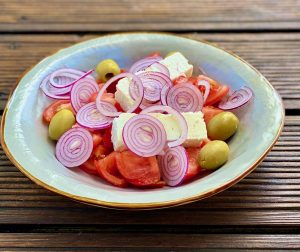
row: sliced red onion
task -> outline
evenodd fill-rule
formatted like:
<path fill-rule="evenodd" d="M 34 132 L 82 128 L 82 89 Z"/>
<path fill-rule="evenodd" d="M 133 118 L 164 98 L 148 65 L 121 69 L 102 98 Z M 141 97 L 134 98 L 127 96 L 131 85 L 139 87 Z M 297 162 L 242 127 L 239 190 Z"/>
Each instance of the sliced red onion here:
<path fill-rule="evenodd" d="M 163 59 L 162 57 L 158 56 L 156 57 L 147 57 L 140 60 L 134 63 L 129 70 L 130 73 L 136 73 L 144 70 L 154 63 L 155 63 Z"/>
<path fill-rule="evenodd" d="M 91 76 L 89 75 L 94 71 L 93 69 L 86 72 L 81 71 L 76 69 L 68 68 L 65 68 L 54 71 L 50 76 L 50 80 L 49 80 L 52 86 L 59 88 L 63 88 L 68 87 L 73 85 L 80 80 L 86 77 L 92 80 L 94 80 L 95 79 Z"/>
<path fill-rule="evenodd" d="M 188 132 L 188 128 L 187 123 L 185 119 L 179 112 L 168 106 L 156 105 L 147 108 L 141 111 L 140 114 L 144 114 L 151 113 L 160 112 L 158 113 L 166 112 L 175 116 L 178 122 L 181 129 L 181 135 L 178 139 L 174 141 L 168 142 L 168 146 L 171 147 L 175 147 L 180 145 L 186 140 Z"/>
<path fill-rule="evenodd" d="M 199 86 L 203 86 L 205 87 L 205 91 L 203 97 L 203 102 L 204 104 L 210 92 L 210 85 L 208 81 L 201 79 L 203 80 L 198 80 L 197 83 L 198 88 Z"/>
<path fill-rule="evenodd" d="M 160 72 L 164 74 L 169 77 L 170 77 L 170 73 L 168 68 L 164 65 L 158 62 L 157 62 L 151 65 L 151 71 L 155 71 L 157 68 L 158 72 Z"/>
<path fill-rule="evenodd" d="M 180 146 L 179 146 L 172 148 L 168 148 L 163 156 L 158 156 L 158 161 L 162 174 L 163 180 L 170 186 L 176 186 L 180 184 L 183 180 L 188 170 L 188 156 L 184 147 Z"/>
<path fill-rule="evenodd" d="M 89 102 L 89 98 L 90 98 L 92 94 L 99 91 L 99 87 L 97 83 L 94 80 L 85 78 L 80 80 L 77 83 L 72 86 L 71 95 L 71 102 L 72 106 L 76 112 L 83 106 Z"/>
<path fill-rule="evenodd" d="M 181 83 L 183 84 L 178 84 L 172 87 L 169 91 L 166 99 L 167 103 L 167 105 L 173 108 L 178 111 L 183 112 L 192 112 L 201 111 L 203 107 L 203 97 L 199 89 L 193 85 L 189 83 Z"/>
<path fill-rule="evenodd" d="M 150 102 L 155 102 L 160 100 L 161 96 L 161 91 L 164 86 L 166 86 L 170 87 L 173 85 L 171 79 L 166 75 L 162 73 L 149 71 L 150 72 L 142 72 L 137 75 L 141 80 L 144 88 L 144 99 L 145 99 Z M 137 95 L 135 89 L 135 85 L 130 85 L 130 89 L 129 90 L 131 95 L 133 99 L 136 99 Z"/>
<path fill-rule="evenodd" d="M 56 88 L 51 85 L 49 81 L 50 77 L 50 75 L 49 75 L 41 82 L 40 87 L 46 96 L 47 96 L 54 99 L 61 99 L 65 100 L 70 99 L 70 95 L 69 93 L 71 89 L 71 87 L 63 88 Z"/>
<path fill-rule="evenodd" d="M 87 130 L 83 128 L 77 127 L 69 130 L 62 135 L 58 141 L 56 147 L 56 157 L 60 163 L 67 167 L 75 167 L 80 165 L 87 161 L 91 154 L 93 149 L 93 141 L 91 133 Z"/>
<path fill-rule="evenodd" d="M 250 88 L 246 87 L 243 87 L 239 90 L 234 91 L 226 101 L 221 101 L 218 106 L 221 109 L 226 110 L 230 110 L 238 108 L 248 103 L 253 96 L 253 92 Z"/>
<path fill-rule="evenodd" d="M 169 91 L 171 87 L 165 85 L 162 89 L 161 92 L 161 101 L 162 105 L 166 105 L 167 107 L 167 96 Z"/>
<path fill-rule="evenodd" d="M 166 145 L 167 137 L 166 132 L 162 123 L 157 119 L 149 115 L 142 114 L 144 115 L 139 114 L 129 119 L 124 126 L 122 136 L 125 144 L 127 148 L 136 154 L 143 157 L 149 157 L 154 156 L 162 152 Z"/>
<path fill-rule="evenodd" d="M 77 113 L 76 118 L 77 123 L 83 127 L 85 127 L 89 129 L 97 130 L 107 128 L 111 126 L 113 119 L 112 117 L 107 117 L 101 114 L 98 110 L 95 102 L 91 102 L 81 107 Z M 107 106 L 107 110 L 117 111 L 117 109 L 110 103 L 103 101 L 102 102 L 102 106 Z"/>
<path fill-rule="evenodd" d="M 147 108 L 151 106 L 160 105 L 162 105 L 161 101 L 159 101 L 155 103 L 151 103 L 147 101 L 144 99 L 140 105 L 141 106 L 139 106 L 142 110 Z"/>
<path fill-rule="evenodd" d="M 130 73 L 122 73 L 120 74 L 115 76 L 108 80 L 105 84 L 100 90 L 96 99 L 96 104 L 97 108 L 101 114 L 111 117 L 115 117 L 119 116 L 122 112 L 109 111 L 104 107 L 102 106 L 101 102 L 101 98 L 108 87 L 113 83 L 123 78 L 127 77 L 131 79 L 133 79 L 132 80 L 131 84 L 135 86 L 136 94 L 137 97 L 133 106 L 127 111 L 125 112 L 130 113 L 131 113 L 135 111 L 140 105 L 143 99 L 144 93 L 144 91 L 142 83 L 140 79 L 136 76 Z"/>

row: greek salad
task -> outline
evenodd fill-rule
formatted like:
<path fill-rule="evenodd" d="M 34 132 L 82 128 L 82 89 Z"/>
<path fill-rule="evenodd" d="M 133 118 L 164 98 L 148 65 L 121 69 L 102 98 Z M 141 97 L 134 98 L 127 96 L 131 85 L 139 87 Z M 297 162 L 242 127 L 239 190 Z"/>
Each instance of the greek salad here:
<path fill-rule="evenodd" d="M 137 61 L 128 69 L 120 69 L 118 63 L 112 59 L 106 59 L 100 62 L 94 69 L 87 71 L 69 68 L 58 69 L 45 77 L 41 83 L 40 88 L 45 95 L 54 100 L 43 112 L 43 121 L 48 127 L 48 134 L 51 139 L 56 142 L 55 155 L 58 161 L 67 168 L 80 167 L 83 171 L 99 177 L 99 181 L 104 180 L 115 186 L 122 187 L 156 188 L 166 186 L 176 186 L 207 175 L 227 162 L 230 153 L 229 146 L 225 141 L 232 137 L 238 129 L 239 120 L 234 111 L 246 106 L 253 97 L 253 91 L 248 87 L 233 91 L 226 85 L 222 85 L 204 74 L 193 76 L 194 66 L 179 52 L 171 52 L 164 57 L 156 52 Z"/>

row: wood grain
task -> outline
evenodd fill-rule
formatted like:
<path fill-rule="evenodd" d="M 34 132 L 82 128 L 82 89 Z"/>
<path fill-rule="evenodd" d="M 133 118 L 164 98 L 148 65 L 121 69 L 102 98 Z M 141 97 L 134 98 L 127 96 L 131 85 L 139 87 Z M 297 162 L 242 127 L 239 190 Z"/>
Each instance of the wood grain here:
<path fill-rule="evenodd" d="M 203 30 L 248 30 L 283 29 L 287 30 L 300 28 L 300 0 L 294 0 L 276 1 L 274 0 L 250 0 L 238 1 L 230 0 L 226 1 L 220 0 L 202 1 L 192 0 L 188 1 L 170 0 L 161 1 L 157 0 L 147 1 L 128 0 L 124 1 L 112 0 L 89 0 L 85 1 L 81 0 L 70 0 L 64 1 L 52 0 L 46 1 L 32 0 L 22 1 L 12 0 L 10 1 L 0 0 L 0 7 L 1 12 L 0 19 L 0 31 L 13 32 L 25 31 L 27 32 L 38 31 L 45 32 L 49 31 L 64 32 L 111 31 L 140 30 L 152 30 L 181 31 L 192 30 L 196 31 Z"/>
<path fill-rule="evenodd" d="M 222 34 L 196 34 L 188 33 L 183 35 L 197 40 L 204 39 L 214 42 L 226 49 L 233 51 L 242 57 L 254 66 L 264 74 L 279 92 L 283 98 L 286 109 L 299 109 L 300 105 L 300 68 L 298 63 L 300 55 L 300 34 L 289 33 L 251 34 L 253 33 L 239 34 L 230 33 Z M 0 110 L 3 110 L 9 93 L 16 80 L 26 68 L 36 63 L 44 57 L 57 50 L 75 43 L 95 37 L 95 35 L 84 36 L 70 35 L 4 35 L 0 37 L 0 48 L 1 52 L 0 65 Z"/>
<path fill-rule="evenodd" d="M 220 226 L 224 225 L 247 226 L 289 226 L 295 224 L 300 224 L 300 173 L 298 168 L 300 164 L 299 156 L 300 150 L 300 116 L 287 116 L 283 133 L 278 142 L 266 158 L 256 170 L 236 185 L 222 193 L 208 199 L 179 207 L 169 209 L 143 212 L 117 211 L 96 208 L 70 201 L 60 196 L 45 190 L 34 184 L 20 173 L 9 161 L 1 149 L 0 154 L 0 224 L 59 224 L 136 225 L 201 225 Z"/>
<path fill-rule="evenodd" d="M 61 233 L 53 234 L 31 233 L 0 234 L 0 248 L 21 248 L 27 251 L 31 249 L 38 248 L 42 249 L 45 247 L 52 249 L 57 248 L 62 248 L 71 249 L 71 247 L 83 247 L 87 249 L 96 248 L 105 248 L 126 249 L 126 251 L 133 251 L 131 249 L 140 249 L 146 247 L 151 251 L 151 248 L 172 250 L 177 249 L 195 249 L 200 248 L 205 249 L 207 248 L 222 249 L 226 248 L 231 249 L 259 249 L 263 248 L 274 249 L 281 249 L 285 248 L 296 249 L 300 249 L 300 243 L 298 242 L 300 235 L 283 235 L 231 234 L 224 235 L 208 234 L 166 234 L 162 235 L 157 233 L 142 234 L 130 233 L 117 233 L 71 234 Z"/>

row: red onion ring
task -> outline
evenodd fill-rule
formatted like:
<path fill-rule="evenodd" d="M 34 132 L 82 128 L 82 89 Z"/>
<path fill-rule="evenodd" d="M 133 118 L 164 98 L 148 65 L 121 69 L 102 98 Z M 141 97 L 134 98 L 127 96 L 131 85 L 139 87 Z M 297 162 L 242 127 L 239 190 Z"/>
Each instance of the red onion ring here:
<path fill-rule="evenodd" d="M 172 82 L 170 78 L 166 75 L 162 73 L 149 71 L 150 72 L 142 72 L 137 75 L 141 80 L 144 88 L 144 99 L 150 102 L 155 102 L 160 100 L 161 96 L 161 91 L 164 86 L 172 87 Z M 131 95 L 133 99 L 136 99 L 137 95 L 135 91 L 135 87 L 134 85 L 130 85 L 129 90 Z"/>
<path fill-rule="evenodd" d="M 151 106 L 158 105 L 162 105 L 161 101 L 159 101 L 155 103 L 151 103 L 147 101 L 144 99 L 140 105 L 141 106 L 139 106 L 142 110 L 147 108 Z"/>
<path fill-rule="evenodd" d="M 155 63 L 163 59 L 162 57 L 158 56 L 156 57 L 147 57 L 140 60 L 134 63 L 129 70 L 130 73 L 134 73 L 133 74 L 138 72 L 144 70 L 154 63 Z"/>
<path fill-rule="evenodd" d="M 93 69 L 86 72 L 81 71 L 76 69 L 67 68 L 63 68 L 55 71 L 50 75 L 50 80 L 49 80 L 51 85 L 57 88 L 63 88 L 68 87 L 73 85 L 80 80 L 86 77 L 93 80 L 95 79 L 91 76 L 89 75 L 94 71 Z"/>
<path fill-rule="evenodd" d="M 93 149 L 93 141 L 91 133 L 88 130 L 78 127 L 69 130 L 62 135 L 58 141 L 56 147 L 56 157 L 60 163 L 67 167 L 75 167 L 80 165 L 87 161 L 91 154 Z"/>
<path fill-rule="evenodd" d="M 77 83 L 72 86 L 71 95 L 71 102 L 72 106 L 76 113 L 83 106 L 88 103 L 89 99 L 93 93 L 97 92 L 99 91 L 99 87 L 97 83 L 93 80 L 85 78 L 80 80 Z"/>
<path fill-rule="evenodd" d="M 187 123 L 185 119 L 179 112 L 168 106 L 157 105 L 146 108 L 139 113 L 142 114 L 152 113 L 159 112 L 166 112 L 170 114 L 172 114 L 177 118 L 179 125 L 181 129 L 181 135 L 177 140 L 168 142 L 168 146 L 171 147 L 175 147 L 180 145 L 187 139 L 188 129 Z"/>
<path fill-rule="evenodd" d="M 76 115 L 76 120 L 79 125 L 86 128 L 95 130 L 104 129 L 110 127 L 112 123 L 113 119 L 113 118 L 102 115 L 98 110 L 95 102 L 92 102 L 87 104 L 80 108 Z M 106 109 L 110 109 L 114 111 L 118 110 L 110 103 L 103 101 L 101 106 L 105 106 L 109 107 Z"/>
<path fill-rule="evenodd" d="M 166 98 L 167 104 L 169 106 L 180 112 L 193 112 L 200 111 L 203 107 L 203 97 L 199 89 L 189 83 L 181 83 L 183 84 L 178 84 L 174 86 L 170 89 Z"/>
<path fill-rule="evenodd" d="M 158 161 L 162 174 L 163 180 L 170 186 L 175 186 L 179 185 L 183 181 L 186 174 L 188 170 L 188 156 L 184 147 L 180 146 L 175 147 L 167 149 L 164 155 L 162 156 L 158 156 Z"/>
<path fill-rule="evenodd" d="M 203 102 L 204 104 L 210 92 L 210 89 L 211 87 L 208 81 L 202 79 L 201 81 L 201 79 L 197 81 L 197 86 L 200 87 L 198 86 L 203 86 L 205 87 L 205 91 L 203 97 Z"/>
<path fill-rule="evenodd" d="M 238 108 L 248 103 L 253 96 L 253 92 L 250 88 L 246 87 L 243 87 L 239 90 L 234 91 L 226 101 L 221 101 L 218 106 L 220 109 L 225 110 L 230 110 Z"/>
<path fill-rule="evenodd" d="M 149 157 L 154 156 L 162 152 L 166 144 L 167 138 L 166 132 L 162 123 L 157 119 L 149 115 L 142 114 L 144 115 L 139 114 L 129 119 L 124 126 L 122 134 L 123 140 L 127 148 L 136 154 L 143 157 Z"/>
<path fill-rule="evenodd" d="M 167 96 L 170 89 L 170 87 L 165 85 L 162 89 L 161 92 L 161 101 L 162 105 L 168 106 L 167 105 Z"/>
<path fill-rule="evenodd" d="M 157 62 L 151 65 L 151 71 L 157 72 L 156 71 L 157 68 L 158 72 L 160 72 L 164 74 L 169 77 L 170 77 L 170 73 L 168 68 L 164 65 L 158 62 Z"/>
<path fill-rule="evenodd" d="M 46 96 L 47 96 L 54 99 L 61 99 L 66 100 L 70 99 L 70 95 L 69 93 L 71 89 L 71 87 L 63 88 L 57 88 L 52 86 L 49 81 L 50 77 L 50 75 L 49 75 L 41 82 L 40 87 Z"/>
<path fill-rule="evenodd" d="M 102 106 L 101 102 L 101 98 L 106 90 L 111 84 L 120 79 L 123 78 L 127 77 L 132 78 L 133 82 L 131 83 L 136 86 L 137 99 L 135 99 L 135 104 L 127 111 L 125 112 L 130 113 L 131 113 L 135 111 L 140 105 L 143 99 L 144 93 L 144 91 L 142 83 L 140 79 L 136 76 L 130 73 L 122 73 L 120 74 L 115 76 L 108 80 L 100 90 L 96 99 L 96 104 L 97 108 L 101 114 L 111 117 L 115 117 L 119 116 L 122 112 L 116 112 L 107 110 Z"/>

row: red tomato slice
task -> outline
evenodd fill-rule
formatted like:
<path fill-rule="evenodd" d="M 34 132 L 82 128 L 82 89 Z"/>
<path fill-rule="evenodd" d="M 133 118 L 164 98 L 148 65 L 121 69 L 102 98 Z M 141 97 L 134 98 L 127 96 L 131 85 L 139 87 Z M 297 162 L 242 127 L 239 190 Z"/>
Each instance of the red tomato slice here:
<path fill-rule="evenodd" d="M 97 171 L 96 167 L 94 163 L 94 158 L 89 158 L 87 161 L 80 166 L 81 169 L 86 172 L 93 175 L 98 175 L 99 177 L 99 175 Z"/>
<path fill-rule="evenodd" d="M 102 135 L 99 133 L 92 133 L 93 143 L 93 148 L 97 147 L 102 141 L 103 139 Z"/>
<path fill-rule="evenodd" d="M 203 148 L 206 144 L 210 142 L 211 140 L 207 138 L 207 139 L 202 140 L 200 147 Z"/>
<path fill-rule="evenodd" d="M 102 100 L 110 103 L 114 105 L 116 104 L 116 101 L 114 97 L 114 94 L 110 93 L 104 93 L 102 97 Z M 98 92 L 96 92 L 92 94 L 89 99 L 88 102 L 95 102 L 98 95 Z"/>
<path fill-rule="evenodd" d="M 188 82 L 189 79 L 185 76 L 180 76 L 174 80 L 173 83 L 175 85 Z"/>
<path fill-rule="evenodd" d="M 108 151 L 112 151 L 113 149 L 113 145 L 111 139 L 111 128 L 106 128 L 108 129 L 105 129 L 103 137 L 103 145 Z"/>
<path fill-rule="evenodd" d="M 127 181 L 123 178 L 122 177 L 119 172 L 116 165 L 116 158 L 119 154 L 116 152 L 112 152 L 112 153 L 103 159 L 94 161 L 96 168 L 100 176 L 108 182 L 116 186 L 121 187 L 125 187 L 128 185 Z"/>
<path fill-rule="evenodd" d="M 147 57 L 160 57 L 161 56 L 160 52 L 154 52 L 150 53 Z"/>
<path fill-rule="evenodd" d="M 73 109 L 70 103 L 70 101 L 66 100 L 58 100 L 54 102 L 47 107 L 45 109 L 43 113 L 43 121 L 49 124 L 53 116 L 59 111 L 63 109 L 69 109 L 74 115 L 74 113 Z"/>
<path fill-rule="evenodd" d="M 184 179 L 184 182 L 188 181 L 195 177 L 201 170 L 200 166 L 198 164 L 197 160 L 197 156 L 200 150 L 200 148 L 188 148 L 186 149 L 188 156 L 189 159 L 188 164 L 188 170 L 186 175 Z"/>
<path fill-rule="evenodd" d="M 222 100 L 222 98 L 226 97 L 229 91 L 229 87 L 225 85 L 221 86 L 218 87 L 220 88 L 212 88 L 211 87 L 210 92 L 205 103 L 206 107 L 208 105 L 212 105 L 216 103 L 217 103 Z"/>
<path fill-rule="evenodd" d="M 188 78 L 188 82 L 189 82 L 194 85 L 196 85 L 198 81 L 198 79 L 199 78 L 195 77 L 191 76 L 193 77 Z"/>
<path fill-rule="evenodd" d="M 206 124 L 207 125 L 208 125 L 209 121 L 216 115 L 222 112 L 223 112 L 223 110 L 216 108 L 212 106 L 206 106 L 204 107 L 203 107 L 202 111 L 204 116 L 204 120 Z"/>
<path fill-rule="evenodd" d="M 106 157 L 107 155 L 108 153 L 109 155 L 109 150 L 108 150 L 102 145 L 98 145 L 93 151 L 93 153 L 92 153 L 95 158 L 95 159 L 99 160 L 97 159 L 102 159 Z"/>
<path fill-rule="evenodd" d="M 125 151 L 117 155 L 116 158 L 117 167 L 121 175 L 130 183 L 136 186 L 147 186 L 155 184 L 160 180 L 160 172 L 156 157 L 141 157 L 137 155 L 130 151 Z"/>
<path fill-rule="evenodd" d="M 122 112 L 126 112 L 122 109 L 121 105 L 117 102 L 116 101 L 115 106 L 117 110 L 117 111 Z"/>

